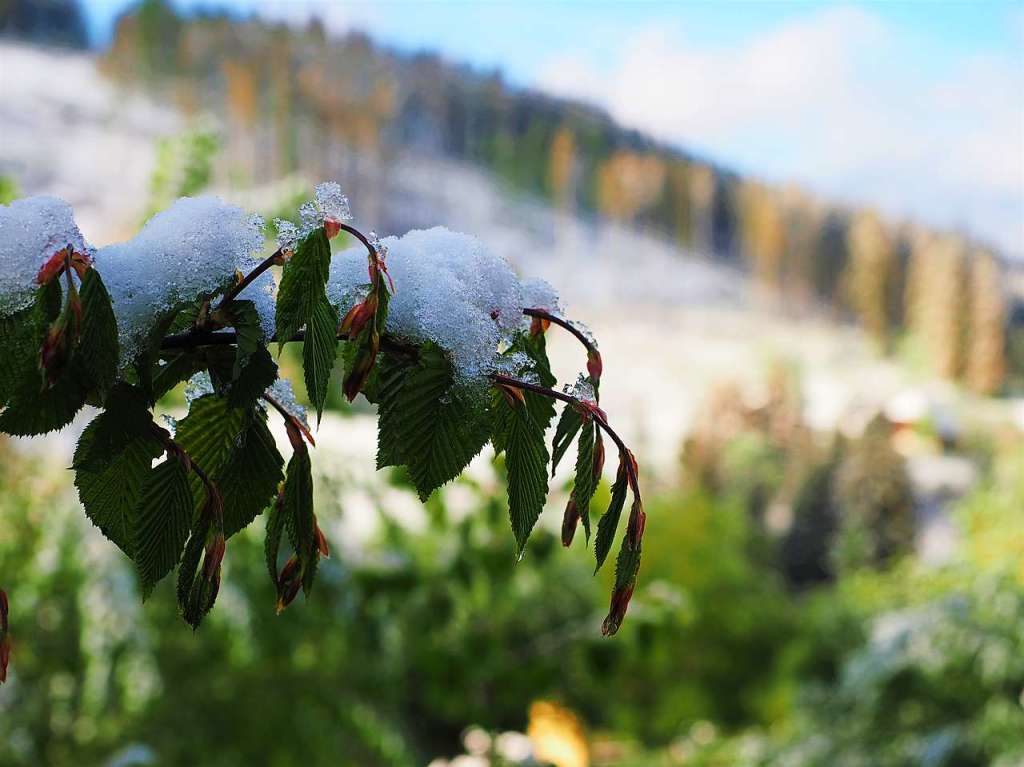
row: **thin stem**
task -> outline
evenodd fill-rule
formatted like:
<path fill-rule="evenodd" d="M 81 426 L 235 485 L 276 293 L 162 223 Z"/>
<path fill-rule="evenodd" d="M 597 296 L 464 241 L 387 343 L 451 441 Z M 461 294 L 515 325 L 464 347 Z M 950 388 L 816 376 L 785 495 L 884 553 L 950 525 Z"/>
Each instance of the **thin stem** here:
<path fill-rule="evenodd" d="M 200 347 L 215 346 L 228 346 L 237 344 L 237 333 L 233 330 L 220 330 L 216 331 L 199 329 L 195 329 L 167 336 L 161 341 L 161 350 L 186 350 Z M 406 343 L 386 335 L 381 337 L 382 348 L 394 353 L 406 356 L 418 356 L 418 348 L 415 344 Z M 298 331 L 295 335 L 284 342 L 304 342 L 305 331 Z M 349 340 L 348 334 L 339 333 L 336 340 L 345 341 Z M 268 344 L 279 342 L 274 335 L 268 340 Z"/>
<path fill-rule="evenodd" d="M 639 499 L 639 484 L 631 456 L 633 455 L 624 442 L 609 424 L 602 411 L 591 406 L 580 399 L 556 390 L 500 374 L 492 374 L 490 379 L 496 383 L 533 392 L 542 396 L 562 401 L 570 405 L 586 409 L 591 413 L 595 423 L 606 432 L 616 445 L 625 464 L 630 485 Z"/>
<path fill-rule="evenodd" d="M 283 404 L 272 395 L 265 391 L 260 397 L 277 410 L 286 423 L 291 423 L 303 433 L 309 441 L 315 448 L 315 440 L 307 427 L 294 415 L 288 411 Z"/>
<path fill-rule="evenodd" d="M 587 350 L 589 354 L 597 354 L 598 350 L 591 340 L 578 328 L 567 320 L 542 309 L 532 308 L 523 308 L 524 315 L 544 320 L 550 322 L 559 326 L 566 330 L 579 340 L 579 341 Z"/>
<path fill-rule="evenodd" d="M 247 287 L 257 278 L 269 268 L 279 262 L 282 255 L 282 249 L 278 248 L 275 252 L 262 261 L 248 274 L 228 291 L 218 305 L 217 310 L 219 311 L 224 309 Z"/>
<path fill-rule="evenodd" d="M 366 248 L 370 256 L 374 258 L 379 258 L 379 254 L 366 236 L 362 234 L 359 230 L 349 225 L 342 223 L 337 223 L 339 229 L 350 234 L 360 241 Z"/>

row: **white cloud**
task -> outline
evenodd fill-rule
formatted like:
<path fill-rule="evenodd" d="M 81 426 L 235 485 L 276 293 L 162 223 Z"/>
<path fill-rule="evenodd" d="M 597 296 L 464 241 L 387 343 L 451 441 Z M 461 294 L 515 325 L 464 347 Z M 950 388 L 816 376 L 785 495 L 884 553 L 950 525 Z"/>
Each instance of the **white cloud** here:
<path fill-rule="evenodd" d="M 921 41 L 893 28 L 867 10 L 833 7 L 781 24 L 735 48 L 707 46 L 688 39 L 683 29 L 661 26 L 627 34 L 620 49 L 598 64 L 572 53 L 552 58 L 541 71 L 540 85 L 561 94 L 584 98 L 605 106 L 618 120 L 747 171 L 782 181 L 796 179 L 833 198 L 876 205 L 894 215 L 916 217 L 937 225 L 963 227 L 1018 256 L 1024 254 L 1024 59 L 995 54 L 950 61 L 921 49 Z"/>

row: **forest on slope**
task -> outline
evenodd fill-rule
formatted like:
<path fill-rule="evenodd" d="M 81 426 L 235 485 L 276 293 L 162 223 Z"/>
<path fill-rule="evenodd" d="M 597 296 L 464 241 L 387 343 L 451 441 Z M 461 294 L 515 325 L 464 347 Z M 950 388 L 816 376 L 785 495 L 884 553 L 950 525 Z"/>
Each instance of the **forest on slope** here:
<path fill-rule="evenodd" d="M 873 210 L 836 207 L 795 187 L 773 187 L 620 126 L 598 108 L 507 85 L 499 72 L 481 73 L 429 53 L 407 54 L 383 48 L 361 33 L 333 39 L 317 20 L 302 28 L 214 11 L 181 16 L 165 0 L 146 0 L 119 18 L 103 64 L 106 72 L 123 83 L 156 92 L 188 114 L 216 113 L 232 137 L 226 149 L 233 177 L 247 184 L 262 184 L 298 172 L 314 178 L 378 178 L 396 153 L 411 151 L 450 158 L 486 168 L 509 185 L 573 214 L 595 215 L 656 234 L 693 253 L 748 270 L 763 299 L 792 311 L 822 310 L 841 321 L 857 321 L 886 353 L 906 351 L 935 375 L 962 382 L 981 395 L 1020 390 L 1024 384 L 1024 302 L 1010 275 L 1015 267 L 990 248 L 963 235 L 885 219 Z"/>

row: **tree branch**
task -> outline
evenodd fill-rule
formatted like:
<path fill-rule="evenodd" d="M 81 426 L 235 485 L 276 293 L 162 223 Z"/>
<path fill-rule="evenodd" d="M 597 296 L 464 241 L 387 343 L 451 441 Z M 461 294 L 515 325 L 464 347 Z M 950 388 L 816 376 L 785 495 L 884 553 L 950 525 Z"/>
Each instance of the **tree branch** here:
<path fill-rule="evenodd" d="M 493 374 L 489 377 L 495 383 L 533 392 L 542 396 L 561 401 L 590 413 L 597 425 L 606 432 L 616 445 L 625 464 L 630 485 L 636 497 L 640 498 L 639 483 L 632 457 L 632 453 L 621 438 L 608 423 L 605 414 L 597 407 L 580 399 L 556 390 L 500 374 Z"/>

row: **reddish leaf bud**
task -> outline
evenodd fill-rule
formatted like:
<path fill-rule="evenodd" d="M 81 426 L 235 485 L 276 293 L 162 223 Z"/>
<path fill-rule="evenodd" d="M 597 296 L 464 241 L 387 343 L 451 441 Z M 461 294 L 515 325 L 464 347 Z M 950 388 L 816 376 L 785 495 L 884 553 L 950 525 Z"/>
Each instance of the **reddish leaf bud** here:
<path fill-rule="evenodd" d="M 525 405 L 525 397 L 523 391 L 517 387 L 502 383 L 497 383 L 496 385 L 510 407 L 515 408 L 521 405 Z"/>
<path fill-rule="evenodd" d="M 204 557 L 203 575 L 206 580 L 212 583 L 215 579 L 219 580 L 221 567 L 226 551 L 226 541 L 222 532 L 218 532 L 207 544 Z"/>
<path fill-rule="evenodd" d="M 330 553 L 329 546 L 325 536 L 321 528 L 317 525 L 315 532 L 316 547 L 320 554 L 325 558 L 330 558 Z"/>
<path fill-rule="evenodd" d="M 80 279 L 84 278 L 85 273 L 93 264 L 93 260 L 89 255 L 73 252 L 71 259 L 71 265 L 74 269 Z"/>
<path fill-rule="evenodd" d="M 293 450 L 299 453 L 303 453 L 307 451 L 303 438 L 304 429 L 298 419 L 291 417 L 285 419 L 286 432 Z"/>
<path fill-rule="evenodd" d="M 5 633 L 8 629 L 8 623 L 9 605 L 6 593 L 2 590 L 0 590 L 0 633 Z"/>
<path fill-rule="evenodd" d="M 530 333 L 531 336 L 536 336 L 545 333 L 551 325 L 550 320 L 539 317 L 533 317 L 531 322 Z"/>
<path fill-rule="evenodd" d="M 47 388 L 54 385 L 64 368 L 70 355 L 68 348 L 68 336 L 66 330 L 65 318 L 63 316 L 55 321 L 47 333 L 39 352 L 39 366 L 44 375 L 45 384 Z"/>
<path fill-rule="evenodd" d="M 0 638 L 0 685 L 6 681 L 11 649 L 9 636 L 4 632 Z"/>
<path fill-rule="evenodd" d="M 66 265 L 68 258 L 68 248 L 64 248 L 54 253 L 40 268 L 36 277 L 36 282 L 41 285 L 47 284 L 53 279 L 62 273 Z"/>
<path fill-rule="evenodd" d="M 325 233 L 328 239 L 333 239 L 340 232 L 341 228 L 340 222 L 325 216 L 323 225 Z"/>
<path fill-rule="evenodd" d="M 301 589 L 301 574 L 298 559 L 293 555 L 286 563 L 278 578 L 277 587 L 278 596 L 276 610 L 279 615 L 295 598 Z"/>
<path fill-rule="evenodd" d="M 372 370 L 379 347 L 379 335 L 374 332 L 371 336 L 369 348 L 363 348 L 358 352 L 352 368 L 343 381 L 343 393 L 350 402 L 354 400 L 365 384 Z"/>
<path fill-rule="evenodd" d="M 610 610 L 602 625 L 602 634 L 606 636 L 610 636 L 615 634 L 620 626 L 624 618 L 635 587 L 635 581 L 625 586 L 615 589 L 612 596 Z"/>
<path fill-rule="evenodd" d="M 603 362 L 600 354 L 596 349 L 588 350 L 587 369 L 593 383 L 597 384 L 600 380 L 603 369 Z"/>
<path fill-rule="evenodd" d="M 599 430 L 596 430 L 593 458 L 593 477 L 596 483 L 602 476 L 605 459 L 605 451 L 603 439 Z"/>
<path fill-rule="evenodd" d="M 575 532 L 581 516 L 574 498 L 570 498 L 565 510 L 563 517 L 561 539 L 564 547 L 569 547 L 573 540 Z"/>
<path fill-rule="evenodd" d="M 627 540 L 630 546 L 634 548 L 640 544 L 644 533 L 646 522 L 646 515 L 643 509 L 642 501 L 637 497 L 633 503 L 627 527 Z"/>

